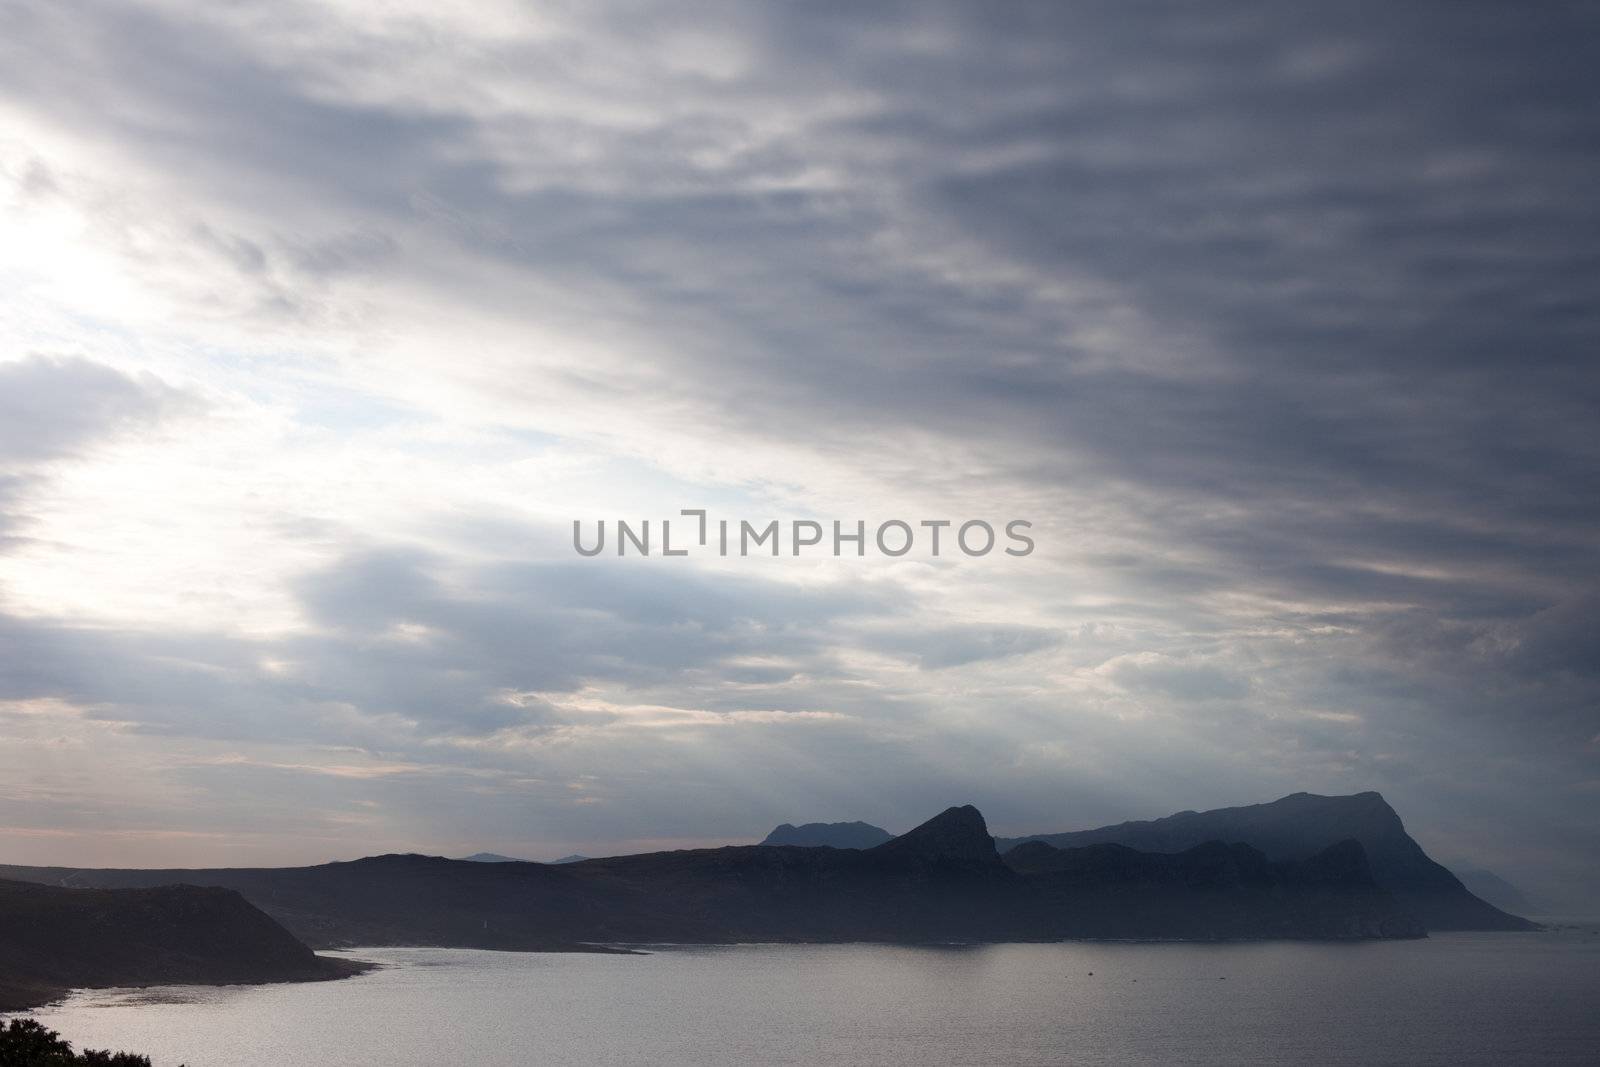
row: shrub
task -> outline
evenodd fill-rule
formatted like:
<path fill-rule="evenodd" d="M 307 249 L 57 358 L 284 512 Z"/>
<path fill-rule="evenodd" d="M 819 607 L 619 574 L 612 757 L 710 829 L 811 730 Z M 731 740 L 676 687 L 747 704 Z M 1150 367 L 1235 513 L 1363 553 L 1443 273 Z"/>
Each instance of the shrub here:
<path fill-rule="evenodd" d="M 74 1053 L 72 1045 L 34 1019 L 15 1019 L 0 1027 L 0 1067 L 113 1067 L 152 1067 L 148 1057 L 131 1053 L 94 1050 Z"/>

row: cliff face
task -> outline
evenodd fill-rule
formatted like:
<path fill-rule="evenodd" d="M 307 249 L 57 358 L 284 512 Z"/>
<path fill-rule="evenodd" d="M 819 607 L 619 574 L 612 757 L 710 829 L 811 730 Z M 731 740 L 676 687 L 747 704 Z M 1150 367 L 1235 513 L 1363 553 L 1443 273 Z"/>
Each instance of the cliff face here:
<path fill-rule="evenodd" d="M 1146 851 L 1176 853 L 1211 840 L 1247 843 L 1275 861 L 1302 861 L 1343 840 L 1357 840 L 1364 850 L 1375 882 L 1432 930 L 1526 930 L 1536 925 L 1498 909 L 1471 894 L 1449 870 L 1432 860 L 1406 831 L 1398 815 L 1377 792 L 1345 796 L 1321 796 L 1299 792 L 1270 803 L 1202 812 L 1187 811 L 1152 821 L 1131 822 L 1089 830 L 1002 840 L 998 843 L 1003 853 L 1026 841 L 1041 841 L 1064 849 L 1099 844 L 1118 844 Z"/>
<path fill-rule="evenodd" d="M 143 889 L 73 889 L 0 880 L 0 1001 L 13 1009 L 41 1001 L 67 988 L 162 984 L 228 984 L 322 979 L 350 973 L 344 962 L 322 959 L 234 890 L 180 885 Z"/>
<path fill-rule="evenodd" d="M 32 871 L 31 877 L 82 884 L 189 881 L 231 885 L 313 944 L 422 944 L 511 949 L 584 949 L 596 943 L 784 941 L 889 941 L 904 942 L 1050 940 L 1068 937 L 1215 938 L 1417 936 L 1420 932 L 1386 894 L 1372 885 L 1360 848 L 1290 869 L 1271 866 L 1257 850 L 1212 844 L 1177 858 L 1125 849 L 1075 850 L 1063 853 L 1039 844 L 1003 863 L 981 814 L 970 806 L 949 809 L 906 834 L 870 849 L 745 846 L 613 857 L 556 865 L 511 862 L 487 864 L 417 856 L 387 856 L 310 868 L 203 871 Z"/>

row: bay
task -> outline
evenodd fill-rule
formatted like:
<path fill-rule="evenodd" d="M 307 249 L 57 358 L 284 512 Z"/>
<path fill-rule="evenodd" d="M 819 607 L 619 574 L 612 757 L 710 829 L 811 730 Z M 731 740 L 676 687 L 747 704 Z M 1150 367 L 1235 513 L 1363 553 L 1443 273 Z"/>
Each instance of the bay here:
<path fill-rule="evenodd" d="M 1081 943 L 966 946 L 809 945 L 653 946 L 642 955 L 544 955 L 415 948 L 355 950 L 345 954 L 381 964 L 369 975 L 338 982 L 278 986 L 84 991 L 34 1015 L 81 1047 L 108 1047 L 149 1053 L 158 1067 L 405 1067 L 444 1064 L 726 1065 L 1261 1064 L 1561 1064 L 1593 1062 L 1600 1053 L 1600 933 L 1591 925 L 1532 934 L 1446 934 L 1405 942 L 1198 944 Z"/>

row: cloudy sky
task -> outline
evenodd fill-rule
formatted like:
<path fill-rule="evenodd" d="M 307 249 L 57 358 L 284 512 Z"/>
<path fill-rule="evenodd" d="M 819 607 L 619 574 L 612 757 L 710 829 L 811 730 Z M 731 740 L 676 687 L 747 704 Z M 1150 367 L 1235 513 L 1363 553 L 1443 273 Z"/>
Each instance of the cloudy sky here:
<path fill-rule="evenodd" d="M 751 839 L 780 821 L 863 818 L 899 831 L 950 804 L 976 802 L 998 832 L 1053 831 L 1309 791 L 1382 790 L 1438 858 L 1485 865 L 1549 898 L 1578 899 L 1600 865 L 1600 372 L 1594 365 L 1600 285 L 1600 13 L 1593 4 L 688 4 L 23 2 L 0 2 L 0 851 L 6 863 L 285 864 L 400 849 L 550 856 Z M 1032 556 L 579 558 L 571 521 L 659 518 L 697 507 L 737 520 L 1030 519 Z"/>

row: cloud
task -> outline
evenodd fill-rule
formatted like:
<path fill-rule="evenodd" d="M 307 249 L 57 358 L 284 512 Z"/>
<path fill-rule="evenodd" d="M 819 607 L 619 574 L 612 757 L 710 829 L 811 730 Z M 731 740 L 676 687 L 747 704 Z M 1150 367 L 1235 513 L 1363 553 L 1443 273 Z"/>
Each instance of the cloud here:
<path fill-rule="evenodd" d="M 196 413 L 202 407 L 198 398 L 174 388 L 149 373 L 131 375 L 83 357 L 36 355 L 0 362 L 0 552 L 19 541 L 29 527 L 28 497 L 49 479 L 52 464 L 83 458 L 98 446 L 156 427 L 160 423 Z"/>
<path fill-rule="evenodd" d="M 0 363 L 0 460 L 15 469 L 47 461 L 82 455 L 87 449 L 117 435 L 151 427 L 163 419 L 194 410 L 197 401 L 148 374 L 131 375 L 81 357 L 35 355 Z"/>
<path fill-rule="evenodd" d="M 331 745 L 453 772 L 322 781 L 345 804 L 379 800 L 445 834 L 539 818 L 549 834 L 624 835 L 628 812 L 660 840 L 734 830 L 737 817 L 864 817 L 909 824 L 926 807 L 979 796 L 1015 829 L 1045 829 L 1310 788 L 1379 789 L 1442 833 L 1567 842 L 1581 792 L 1546 786 L 1594 780 L 1593 599 L 1580 577 L 1596 571 L 1596 257 L 1581 239 L 1596 224 L 1593 20 L 1586 8 L 1286 4 L 1135 13 L 1115 5 L 834 7 L 827 16 L 745 4 L 532 11 L 516 5 L 245 5 L 202 11 L 157 3 L 19 8 L 0 47 L 0 103 L 17 134 L 0 147 L 16 300 L 0 326 L 13 350 L 85 353 L 0 364 L 0 510 L 35 539 L 3 574 L 14 696 L 59 698 L 145 742 Z M 709 503 L 753 517 L 1028 516 L 1041 551 L 1009 563 L 575 561 L 560 550 L 570 519 L 663 514 Z M 249 773 L 261 798 L 315 758 L 282 753 L 171 772 L 212 792 Z M 218 416 L 150 445 L 189 396 L 205 396 Z M 1491 753 L 1502 785 L 1468 788 Z"/>
<path fill-rule="evenodd" d="M 894 654 L 912 657 L 923 669 L 936 670 L 1025 655 L 1054 647 L 1061 641 L 1062 635 L 1047 628 L 1018 626 L 950 626 L 923 630 L 913 629 L 901 624 L 879 638 L 873 645 Z"/>
<path fill-rule="evenodd" d="M 818 709 L 804 702 L 819 677 L 843 685 L 850 673 L 832 658 L 853 620 L 893 617 L 910 603 L 903 593 L 852 586 L 801 587 L 747 578 L 713 582 L 677 571 L 643 571 L 604 562 L 459 568 L 414 551 L 377 549 L 352 555 L 302 578 L 298 590 L 309 624 L 302 630 L 274 637 L 75 626 L 61 621 L 0 617 L 7 642 L 0 701 L 60 700 L 136 730 L 187 736 L 398 748 L 445 738 L 472 738 L 513 727 L 549 731 L 569 723 L 550 702 L 585 689 L 692 691 L 696 685 L 732 683 L 738 691 L 707 706 L 732 720 L 766 721 L 765 712 L 816 716 Z M 797 674 L 814 680 L 798 690 L 788 688 Z"/>
<path fill-rule="evenodd" d="M 1249 693 L 1249 681 L 1232 671 L 1193 657 L 1176 657 L 1145 653 L 1137 653 L 1117 658 L 1101 668 L 1118 685 L 1135 692 L 1154 691 L 1186 702 L 1195 701 L 1241 699 Z"/>

